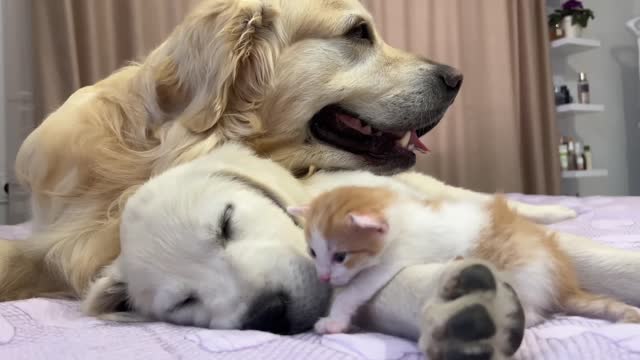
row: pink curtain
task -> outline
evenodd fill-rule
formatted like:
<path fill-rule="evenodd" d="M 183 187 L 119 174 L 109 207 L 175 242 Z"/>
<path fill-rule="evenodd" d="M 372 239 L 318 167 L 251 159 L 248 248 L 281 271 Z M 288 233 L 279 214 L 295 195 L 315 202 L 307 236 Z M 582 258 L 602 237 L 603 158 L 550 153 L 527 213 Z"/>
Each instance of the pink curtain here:
<path fill-rule="evenodd" d="M 56 109 L 78 88 L 92 84 L 105 77 L 128 62 L 138 60 L 162 42 L 165 38 L 199 0 L 31 0 L 33 12 L 34 62 L 36 86 L 36 120 L 39 124 L 49 112 Z"/>

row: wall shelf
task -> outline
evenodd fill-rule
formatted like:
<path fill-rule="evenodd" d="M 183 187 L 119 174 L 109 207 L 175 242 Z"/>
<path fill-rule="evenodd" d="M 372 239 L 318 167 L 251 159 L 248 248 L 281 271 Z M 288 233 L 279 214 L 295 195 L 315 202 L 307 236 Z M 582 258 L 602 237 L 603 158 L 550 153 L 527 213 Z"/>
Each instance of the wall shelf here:
<path fill-rule="evenodd" d="M 558 105 L 555 110 L 559 113 L 586 113 L 603 112 L 605 108 L 604 105 L 598 104 L 588 104 L 573 103 L 569 104 Z"/>
<path fill-rule="evenodd" d="M 561 38 L 551 42 L 551 48 L 553 53 L 561 54 L 565 56 L 589 50 L 595 48 L 599 47 L 601 43 L 599 40 L 583 38 Z"/>
<path fill-rule="evenodd" d="M 608 170 L 604 169 L 592 169 L 590 170 L 567 171 L 562 171 L 562 178 L 567 179 L 581 178 L 602 177 L 608 177 Z"/>

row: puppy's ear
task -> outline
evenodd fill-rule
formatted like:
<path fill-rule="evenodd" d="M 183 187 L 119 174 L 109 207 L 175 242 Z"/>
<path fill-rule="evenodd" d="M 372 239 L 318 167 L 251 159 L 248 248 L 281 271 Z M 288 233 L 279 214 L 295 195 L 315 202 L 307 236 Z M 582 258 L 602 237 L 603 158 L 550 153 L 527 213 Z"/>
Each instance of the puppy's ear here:
<path fill-rule="evenodd" d="M 82 309 L 84 313 L 106 320 L 125 322 L 143 321 L 142 317 L 132 312 L 129 306 L 126 283 L 124 283 L 117 268 L 117 264 L 115 263 L 105 269 L 103 273 L 90 287 L 82 303 Z"/>
<path fill-rule="evenodd" d="M 260 129 L 260 124 L 255 112 L 272 77 L 276 57 L 284 41 L 277 10 L 260 0 L 224 0 L 206 2 L 190 15 L 163 45 L 170 60 L 159 61 L 156 82 L 156 91 L 160 107 L 169 110 L 176 108 L 175 102 L 180 103 L 184 97 L 188 103 L 178 120 L 188 129 L 197 133 L 204 132 L 219 124 L 227 137 L 239 137 L 249 135 Z"/>

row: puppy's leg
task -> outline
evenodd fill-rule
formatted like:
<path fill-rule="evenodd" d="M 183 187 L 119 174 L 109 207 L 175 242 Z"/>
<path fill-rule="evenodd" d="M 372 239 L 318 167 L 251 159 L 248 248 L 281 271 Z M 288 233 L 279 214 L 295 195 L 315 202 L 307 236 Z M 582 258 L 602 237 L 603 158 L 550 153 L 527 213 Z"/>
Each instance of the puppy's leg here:
<path fill-rule="evenodd" d="M 84 295 L 90 283 L 99 272 L 116 258 L 120 250 L 118 238 L 119 223 L 117 219 L 87 225 L 82 221 L 76 221 L 64 218 L 26 240 L 10 241 L 0 240 L 0 300 L 12 300 L 38 296 L 57 297 L 80 297 Z"/>
<path fill-rule="evenodd" d="M 484 262 L 473 260 L 462 260 L 444 264 L 433 264 L 412 266 L 400 272 L 363 310 L 358 316 L 358 323 L 367 328 L 419 340 L 420 347 L 433 359 L 500 359 L 512 356 L 521 344 L 524 331 L 524 315 L 518 299 L 511 287 L 502 281 L 490 265 Z"/>
<path fill-rule="evenodd" d="M 118 255 L 120 251 L 119 240 L 119 219 L 111 219 L 89 226 L 79 223 L 61 224 L 55 227 L 55 233 L 49 232 L 53 236 L 47 240 L 53 245 L 45 256 L 45 262 L 48 270 L 63 280 L 65 284 L 64 289 L 68 289 L 71 296 L 80 297 L 85 294 L 91 282 L 105 266 L 109 265 Z"/>
<path fill-rule="evenodd" d="M 44 271 L 45 265 L 43 260 L 47 249 L 42 247 L 36 240 L 31 239 L 16 241 L 0 240 L 0 301 L 6 301 L 24 299 L 46 294 L 52 294 L 57 293 L 58 282 L 51 276 L 51 273 Z"/>
<path fill-rule="evenodd" d="M 416 172 L 406 172 L 394 176 L 396 179 L 405 183 L 430 197 L 442 197 L 446 199 L 456 200 L 475 201 L 479 202 L 488 201 L 492 198 L 492 195 L 476 192 L 461 188 L 450 186 L 432 177 Z M 552 205 L 534 205 L 513 201 L 509 201 L 510 206 L 520 215 L 532 221 L 545 224 L 557 222 L 573 218 L 578 214 L 573 210 L 562 206 Z"/>

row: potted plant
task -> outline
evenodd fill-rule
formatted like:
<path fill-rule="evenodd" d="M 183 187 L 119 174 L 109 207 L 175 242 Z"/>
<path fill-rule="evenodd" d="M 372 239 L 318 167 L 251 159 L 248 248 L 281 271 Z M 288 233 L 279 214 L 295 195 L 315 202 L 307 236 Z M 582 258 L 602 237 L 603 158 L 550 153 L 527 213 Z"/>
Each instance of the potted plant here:
<path fill-rule="evenodd" d="M 563 4 L 561 9 L 556 9 L 553 13 L 549 15 L 549 25 L 551 28 L 561 25 L 564 31 L 564 36 L 569 37 L 580 37 L 584 28 L 587 26 L 589 19 L 593 19 L 595 18 L 592 10 L 584 8 L 581 0 L 566 0 Z"/>

